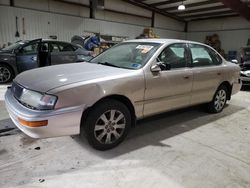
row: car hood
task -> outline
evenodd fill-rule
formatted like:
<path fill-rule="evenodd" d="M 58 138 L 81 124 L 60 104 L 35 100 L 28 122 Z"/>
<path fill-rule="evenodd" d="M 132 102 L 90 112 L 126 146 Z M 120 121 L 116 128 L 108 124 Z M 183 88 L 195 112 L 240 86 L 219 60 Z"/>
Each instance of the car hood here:
<path fill-rule="evenodd" d="M 39 68 L 32 70 L 26 71 L 17 76 L 14 81 L 19 84 L 29 89 L 41 92 L 47 92 L 50 90 L 73 83 L 87 81 L 100 78 L 105 78 L 110 77 L 114 78 L 114 76 L 121 76 L 128 73 L 133 72 L 134 70 L 112 67 L 98 64 L 82 62 L 83 63 L 78 63 L 58 65 L 41 68 Z"/>
<path fill-rule="evenodd" d="M 10 52 L 2 51 L 0 51 L 0 60 L 1 62 L 8 61 L 9 61 L 10 58 L 14 56 L 15 55 Z"/>
<path fill-rule="evenodd" d="M 2 55 L 3 54 L 12 54 L 12 51 L 10 50 L 0 50 L 0 54 Z"/>

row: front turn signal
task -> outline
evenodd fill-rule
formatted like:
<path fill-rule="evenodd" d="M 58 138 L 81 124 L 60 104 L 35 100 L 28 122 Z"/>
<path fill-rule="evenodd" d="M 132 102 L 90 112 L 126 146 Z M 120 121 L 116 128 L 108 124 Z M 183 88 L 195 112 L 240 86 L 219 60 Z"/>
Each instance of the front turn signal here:
<path fill-rule="evenodd" d="M 20 118 L 18 118 L 18 122 L 23 125 L 25 126 L 32 127 L 38 127 L 47 126 L 48 124 L 48 120 L 38 121 L 27 121 Z"/>

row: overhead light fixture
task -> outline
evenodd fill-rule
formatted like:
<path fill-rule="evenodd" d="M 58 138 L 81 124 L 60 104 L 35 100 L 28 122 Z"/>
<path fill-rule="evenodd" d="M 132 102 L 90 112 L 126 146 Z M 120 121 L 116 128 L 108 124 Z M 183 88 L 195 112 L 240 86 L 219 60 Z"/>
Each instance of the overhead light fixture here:
<path fill-rule="evenodd" d="M 178 6 L 178 10 L 185 10 L 185 5 L 184 5 L 182 0 L 182 4 Z"/>

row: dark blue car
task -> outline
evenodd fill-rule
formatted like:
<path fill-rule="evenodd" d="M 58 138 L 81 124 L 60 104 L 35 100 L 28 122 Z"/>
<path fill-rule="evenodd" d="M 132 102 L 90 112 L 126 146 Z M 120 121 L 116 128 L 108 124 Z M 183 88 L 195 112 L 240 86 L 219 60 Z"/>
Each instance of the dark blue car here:
<path fill-rule="evenodd" d="M 61 64 L 77 62 L 81 62 L 88 58 L 90 52 L 75 44 L 64 42 L 52 40 L 36 39 L 37 40 L 25 41 L 20 41 L 0 50 L 0 84 L 9 82 L 18 74 L 24 71 L 40 67 Z"/>

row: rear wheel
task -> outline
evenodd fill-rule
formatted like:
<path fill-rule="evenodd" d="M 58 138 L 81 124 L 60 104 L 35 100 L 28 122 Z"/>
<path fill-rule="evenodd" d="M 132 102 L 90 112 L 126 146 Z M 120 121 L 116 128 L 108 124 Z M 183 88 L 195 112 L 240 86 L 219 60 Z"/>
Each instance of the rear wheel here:
<path fill-rule="evenodd" d="M 107 150 L 112 148 L 116 146 L 124 140 L 128 133 L 131 126 L 131 116 L 130 112 L 126 106 L 122 103 L 116 100 L 110 99 L 103 101 L 99 103 L 90 110 L 87 117 L 85 121 L 81 127 L 81 136 L 83 136 L 83 132 L 84 130 L 88 141 L 93 147 L 99 150 Z"/>
<path fill-rule="evenodd" d="M 12 70 L 9 66 L 2 64 L 0 64 L 0 84 L 8 83 L 8 82 L 12 81 L 12 80 L 14 76 L 14 74 Z"/>
<path fill-rule="evenodd" d="M 222 111 L 225 106 L 227 99 L 228 91 L 226 86 L 223 85 L 219 87 L 216 92 L 213 99 L 208 105 L 208 111 L 212 113 L 218 113 Z"/>

